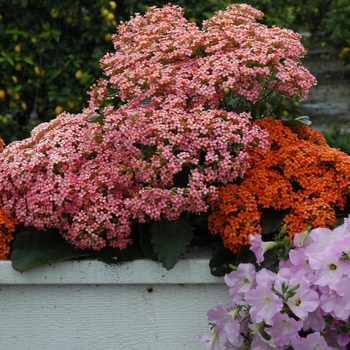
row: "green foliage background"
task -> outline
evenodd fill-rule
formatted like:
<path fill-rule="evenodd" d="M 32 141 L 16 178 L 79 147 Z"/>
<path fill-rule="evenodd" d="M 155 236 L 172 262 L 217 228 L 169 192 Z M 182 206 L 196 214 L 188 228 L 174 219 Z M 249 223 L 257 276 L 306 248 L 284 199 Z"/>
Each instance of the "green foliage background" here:
<path fill-rule="evenodd" d="M 143 13 L 150 6 L 162 6 L 170 1 L 156 0 L 115 0 L 0 0 L 0 135 L 6 143 L 27 137 L 31 129 L 40 122 L 49 121 L 63 110 L 73 113 L 79 113 L 84 107 L 88 98 L 86 92 L 94 81 L 102 75 L 98 60 L 107 52 L 114 50 L 110 38 L 119 22 L 127 20 L 136 13 Z M 313 0 L 306 2 L 295 0 L 274 1 L 270 0 L 233 1 L 234 3 L 247 3 L 265 12 L 264 23 L 297 30 L 302 28 L 311 32 L 313 40 L 323 45 L 333 48 L 333 52 L 344 60 L 344 64 L 350 62 L 350 4 L 345 0 Z M 215 11 L 223 10 L 232 2 L 229 0 L 176 0 L 172 3 L 183 7 L 187 18 L 200 24 L 202 20 L 211 17 Z"/>

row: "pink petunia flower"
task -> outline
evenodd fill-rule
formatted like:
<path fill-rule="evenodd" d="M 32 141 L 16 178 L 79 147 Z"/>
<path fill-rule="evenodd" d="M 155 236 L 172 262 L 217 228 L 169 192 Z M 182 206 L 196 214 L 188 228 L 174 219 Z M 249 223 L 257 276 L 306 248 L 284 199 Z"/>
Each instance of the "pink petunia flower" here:
<path fill-rule="evenodd" d="M 287 300 L 287 304 L 292 312 L 300 319 L 304 321 L 307 317 L 309 313 L 315 311 L 320 304 L 319 297 L 318 293 L 310 287 L 308 283 L 305 280 L 301 279 L 299 285 L 299 287 L 295 290 L 295 294 Z"/>
<path fill-rule="evenodd" d="M 265 329 L 266 333 L 270 335 L 273 341 L 276 346 L 287 346 L 291 344 L 292 339 L 298 337 L 298 333 L 302 327 L 302 321 L 296 321 L 295 319 L 291 318 L 285 314 L 280 313 L 276 313 L 272 318 L 272 324 L 270 328 Z"/>
<path fill-rule="evenodd" d="M 308 334 L 306 338 L 300 338 L 302 337 L 294 338 L 292 340 L 292 345 L 294 349 L 303 350 L 317 350 L 315 349 L 324 350 L 332 350 L 332 348 L 328 346 L 328 345 L 321 335 L 317 332 L 309 334 Z"/>
<path fill-rule="evenodd" d="M 272 241 L 267 242 L 263 242 L 262 239 L 261 235 L 259 234 L 254 235 L 250 234 L 249 239 L 251 245 L 249 250 L 253 251 L 256 257 L 256 260 L 259 265 L 263 262 L 264 258 L 264 254 L 267 250 L 275 248 L 278 244 L 276 242 Z"/>
<path fill-rule="evenodd" d="M 207 349 L 216 350 L 220 350 L 220 340 L 219 335 L 215 332 L 211 332 L 213 333 L 205 334 L 200 334 L 198 335 L 199 341 L 203 342 L 205 345 Z"/>
<path fill-rule="evenodd" d="M 255 269 L 254 265 L 250 264 L 239 264 L 237 270 L 225 275 L 225 282 L 228 286 L 231 300 L 235 303 L 242 301 L 245 295 L 250 289 L 254 287 L 255 283 Z"/>
<path fill-rule="evenodd" d="M 250 307 L 250 316 L 254 322 L 259 323 L 263 321 L 267 324 L 271 325 L 273 316 L 280 312 L 283 306 L 282 300 L 272 291 L 270 285 L 266 284 L 260 284 L 254 289 L 249 290 L 246 295 L 245 300 Z"/>
<path fill-rule="evenodd" d="M 238 309 L 234 309 L 230 311 L 224 308 L 223 304 L 218 304 L 215 309 L 209 310 L 207 314 L 207 318 L 209 322 L 215 325 L 214 328 L 215 331 L 220 337 L 228 339 L 232 343 L 242 343 L 243 339 L 240 333 L 240 321 L 236 317 L 239 310 Z"/>
<path fill-rule="evenodd" d="M 310 266 L 314 271 L 314 283 L 320 286 L 327 286 L 332 289 L 340 279 L 345 272 L 348 267 L 348 262 L 344 260 L 341 260 L 339 255 L 331 246 L 325 248 L 322 252 L 312 253 L 307 252 L 305 253 L 309 258 L 309 262 Z"/>

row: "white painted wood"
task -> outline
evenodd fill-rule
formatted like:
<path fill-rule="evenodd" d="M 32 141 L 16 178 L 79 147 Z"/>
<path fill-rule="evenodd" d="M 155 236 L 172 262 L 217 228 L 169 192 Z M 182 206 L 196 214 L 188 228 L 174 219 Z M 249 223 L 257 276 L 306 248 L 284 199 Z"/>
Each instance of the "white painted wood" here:
<path fill-rule="evenodd" d="M 149 260 L 140 260 L 119 265 L 109 265 L 96 261 L 71 261 L 33 269 L 21 274 L 13 270 L 10 262 L 0 262 L 0 330 L 1 348 L 9 350 L 78 350 L 82 349 L 91 350 L 204 350 L 205 346 L 198 341 L 198 334 L 208 332 L 209 328 L 206 318 L 206 312 L 220 302 L 228 305 L 228 289 L 221 278 L 213 277 L 210 273 L 208 265 L 208 252 L 195 249 L 172 270 L 167 271 L 159 264 Z"/>

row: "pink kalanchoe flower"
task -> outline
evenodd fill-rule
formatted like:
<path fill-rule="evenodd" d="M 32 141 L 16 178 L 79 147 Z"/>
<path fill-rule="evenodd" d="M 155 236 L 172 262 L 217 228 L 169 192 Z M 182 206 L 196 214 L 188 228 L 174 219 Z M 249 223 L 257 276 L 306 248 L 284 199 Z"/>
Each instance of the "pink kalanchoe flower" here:
<path fill-rule="evenodd" d="M 222 110 L 205 111 L 200 108 L 189 111 L 174 109 L 157 110 L 152 106 L 135 106 L 131 103 L 116 110 L 108 106 L 104 112 L 104 125 L 89 122 L 92 112 L 76 115 L 63 114 L 51 122 L 34 129 L 31 138 L 8 146 L 3 152 L 0 167 L 0 178 L 7 178 L 0 185 L 5 210 L 13 214 L 26 225 L 42 229 L 57 227 L 69 242 L 80 248 L 101 249 L 108 243 L 123 250 L 130 242 L 131 220 L 143 222 L 165 218 L 169 220 L 176 220 L 183 211 L 201 213 L 207 211 L 209 198 L 215 198 L 217 191 L 216 182 L 227 183 L 244 174 L 249 165 L 247 155 L 242 148 L 260 140 L 259 146 L 264 146 L 265 133 L 261 133 L 259 128 L 250 128 L 249 114 L 244 113 L 240 115 Z M 189 168 L 187 187 L 180 186 L 174 179 L 185 167 Z M 202 152 L 207 152 L 201 165 Z M 242 129 L 247 130 L 248 137 L 242 134 Z M 231 149 L 236 143 L 243 146 Z M 101 237 L 105 231 L 107 239 Z"/>
<path fill-rule="evenodd" d="M 299 63 L 307 51 L 301 46 L 299 34 L 274 27 L 270 28 L 257 22 L 264 14 L 248 5 L 237 4 L 217 13 L 200 28 L 186 19 L 182 9 L 177 6 L 167 5 L 160 9 L 151 6 L 143 16 L 138 14 L 117 28 L 118 32 L 113 38 L 115 52 L 106 54 L 100 61 L 106 77 L 97 81 L 91 88 L 88 108 L 76 116 L 64 113 L 49 123 L 44 123 L 33 130 L 30 139 L 9 145 L 3 152 L 0 167 L 0 201 L 8 215 L 16 216 L 24 225 L 40 229 L 57 228 L 67 241 L 79 248 L 100 249 L 108 245 L 122 249 L 130 245 L 131 221 L 147 222 L 161 219 L 176 220 L 182 212 L 202 213 L 208 210 L 208 202 L 217 196 L 217 184 L 226 184 L 242 177 L 250 165 L 246 147 L 267 147 L 267 133 L 252 124 L 253 116 L 248 108 L 240 114 L 223 107 L 224 89 L 229 88 L 233 98 L 251 105 L 257 103 L 266 87 L 285 97 L 294 96 L 300 99 L 306 98 L 308 90 L 315 82 L 315 78 Z M 116 108 L 113 99 L 117 95 L 123 105 Z M 185 182 L 178 179 L 188 170 Z"/>
<path fill-rule="evenodd" d="M 201 30 L 193 23 L 187 22 L 181 9 L 175 6 L 166 6 L 161 9 L 150 8 L 144 16 L 137 15 L 128 22 L 121 24 L 118 28 L 118 34 L 112 38 L 117 52 L 105 56 L 101 61 L 106 76 L 110 77 L 109 83 L 111 87 L 120 90 L 119 97 L 124 100 L 151 98 L 154 103 L 161 104 L 168 100 L 169 96 L 176 96 L 178 105 L 184 107 L 190 97 L 194 105 L 206 105 L 213 109 L 218 107 L 222 90 L 226 87 L 230 88 L 236 95 L 241 96 L 252 102 L 256 102 L 262 89 L 268 84 L 271 90 L 276 90 L 286 96 L 295 96 L 305 100 L 309 87 L 315 83 L 315 79 L 299 62 L 306 52 L 300 42 L 300 35 L 277 27 L 269 28 L 256 22 L 263 14 L 247 5 L 237 4 L 229 6 L 225 11 L 220 11 L 210 19 L 204 22 Z M 105 84 L 99 83 L 91 91 L 91 107 L 95 108 L 100 106 L 101 96 L 107 93 Z"/>

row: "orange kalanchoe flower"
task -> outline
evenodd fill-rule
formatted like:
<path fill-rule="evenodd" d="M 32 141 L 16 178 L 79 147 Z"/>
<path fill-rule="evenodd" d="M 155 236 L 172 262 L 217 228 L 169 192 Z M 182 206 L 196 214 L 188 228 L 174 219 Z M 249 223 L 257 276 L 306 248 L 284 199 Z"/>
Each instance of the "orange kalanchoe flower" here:
<path fill-rule="evenodd" d="M 290 128 L 281 122 L 272 118 L 267 118 L 253 122 L 269 132 L 270 149 L 251 148 L 247 150 L 250 155 L 251 168 L 247 171 L 241 183 L 236 183 L 223 186 L 219 189 L 218 199 L 211 203 L 212 213 L 209 218 L 209 228 L 213 234 L 220 234 L 226 247 L 237 253 L 243 245 L 249 244 L 248 237 L 251 233 L 256 234 L 262 231 L 260 223 L 263 209 L 272 208 L 276 210 L 288 210 L 281 224 L 287 224 L 287 234 L 291 241 L 295 233 L 304 231 L 308 224 L 312 227 L 331 227 L 336 221 L 336 210 L 343 210 L 347 202 L 350 191 L 350 157 L 344 153 L 327 145 L 323 135 L 307 126 Z"/>
<path fill-rule="evenodd" d="M 10 252 L 10 243 L 13 239 L 13 231 L 14 233 L 18 224 L 17 220 L 14 219 L 7 216 L 2 209 L 1 207 L 0 210 L 0 260 L 7 260 Z"/>
<path fill-rule="evenodd" d="M 10 243 L 13 239 L 14 238 L 12 234 L 14 233 L 18 224 L 19 224 L 17 220 L 9 217 L 6 215 L 2 208 L 0 208 L 0 260 L 7 260 L 9 255 L 10 249 Z M 4 143 L 2 139 L 0 139 L 0 153 L 2 152 L 4 145 Z"/>

